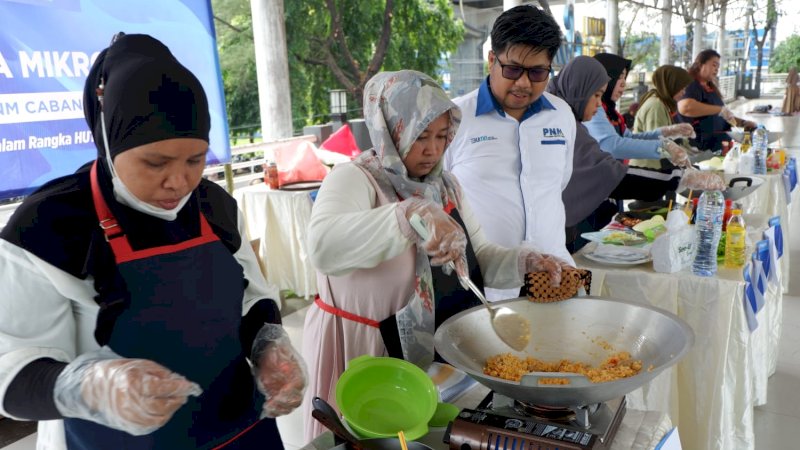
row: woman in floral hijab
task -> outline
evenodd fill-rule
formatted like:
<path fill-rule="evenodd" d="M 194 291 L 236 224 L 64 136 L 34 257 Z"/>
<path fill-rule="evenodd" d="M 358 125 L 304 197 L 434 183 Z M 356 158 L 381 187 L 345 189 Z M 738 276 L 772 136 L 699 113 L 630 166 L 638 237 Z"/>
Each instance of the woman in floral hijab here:
<path fill-rule="evenodd" d="M 460 286 L 456 273 L 443 269 L 444 264 L 454 261 L 457 272 L 469 276 L 478 286 L 509 287 L 522 285 L 525 272 L 547 270 L 558 283 L 563 262 L 530 249 L 507 249 L 489 243 L 469 208 L 453 175 L 442 171 L 442 157 L 460 122 L 460 111 L 430 76 L 413 71 L 379 73 L 366 84 L 364 96 L 365 119 L 374 148 L 361 154 L 354 162 L 339 165 L 326 177 L 315 202 L 308 231 L 308 255 L 317 270 L 319 294 L 305 319 L 303 353 L 309 367 L 309 386 L 304 404 L 306 440 L 312 439 L 323 430 L 311 417 L 311 398 L 318 396 L 335 405 L 335 386 L 348 361 L 363 354 L 399 357 L 426 369 L 434 359 L 433 329 L 451 315 L 479 304 L 474 295 Z M 408 222 L 415 214 L 423 220 L 429 238 L 422 240 Z"/>

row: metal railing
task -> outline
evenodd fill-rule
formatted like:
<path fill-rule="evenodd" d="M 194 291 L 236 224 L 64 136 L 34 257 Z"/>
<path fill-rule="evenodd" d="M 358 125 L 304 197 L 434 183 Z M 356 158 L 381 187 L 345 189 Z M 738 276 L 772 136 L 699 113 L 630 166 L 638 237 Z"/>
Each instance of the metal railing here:
<path fill-rule="evenodd" d="M 203 176 L 226 188 L 231 194 L 235 188 L 249 185 L 252 181 L 263 177 L 262 165 L 266 159 L 272 159 L 274 149 L 289 142 L 304 141 L 315 143 L 317 139 L 315 135 L 304 135 L 258 143 L 239 145 L 231 149 L 231 157 L 253 153 L 254 157 L 248 160 L 231 163 L 211 165 L 204 169 Z"/>

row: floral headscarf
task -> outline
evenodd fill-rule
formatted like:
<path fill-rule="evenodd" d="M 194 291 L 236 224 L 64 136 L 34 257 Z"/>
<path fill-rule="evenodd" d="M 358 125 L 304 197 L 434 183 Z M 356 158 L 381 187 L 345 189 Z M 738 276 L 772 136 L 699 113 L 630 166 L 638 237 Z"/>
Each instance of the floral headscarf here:
<path fill-rule="evenodd" d="M 428 175 L 421 179 L 410 178 L 403 161 L 419 135 L 427 128 L 429 124 L 443 114 L 449 112 L 450 123 L 448 145 L 452 140 L 461 121 L 461 110 L 450 100 L 440 86 L 426 74 L 410 70 L 395 72 L 383 72 L 376 75 L 366 83 L 364 94 L 364 116 L 373 146 L 372 151 L 362 153 L 354 162 L 369 171 L 377 181 L 390 200 L 415 196 L 423 197 L 441 205 L 456 201 L 454 191 L 456 185 L 447 173 L 443 176 L 441 159 Z"/>
<path fill-rule="evenodd" d="M 380 73 L 369 80 L 365 87 L 364 98 L 364 115 L 374 150 L 360 154 L 354 162 L 369 173 L 375 179 L 383 194 L 391 201 L 398 201 L 415 196 L 425 198 L 443 207 L 451 203 L 458 205 L 456 191 L 458 184 L 451 174 L 442 171 L 442 160 L 438 162 L 431 172 L 420 179 L 410 178 L 403 162 L 416 140 L 431 123 L 443 114 L 449 113 L 450 123 L 447 144 L 451 142 L 460 122 L 460 110 L 432 78 L 420 72 L 407 70 Z M 423 246 L 417 246 L 415 260 L 415 286 L 407 305 L 395 313 L 404 359 L 426 369 L 434 359 L 433 334 L 435 326 L 434 295 L 430 262 Z"/>

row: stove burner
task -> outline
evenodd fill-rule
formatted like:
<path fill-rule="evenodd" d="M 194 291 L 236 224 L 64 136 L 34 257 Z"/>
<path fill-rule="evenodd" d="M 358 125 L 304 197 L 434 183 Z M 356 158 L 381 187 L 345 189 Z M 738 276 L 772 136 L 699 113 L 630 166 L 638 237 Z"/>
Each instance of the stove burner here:
<path fill-rule="evenodd" d="M 537 405 L 526 402 L 515 400 L 513 408 L 517 413 L 539 419 L 557 423 L 567 424 L 575 420 L 576 418 L 575 412 L 571 409 L 566 407 L 557 407 L 542 405 Z"/>

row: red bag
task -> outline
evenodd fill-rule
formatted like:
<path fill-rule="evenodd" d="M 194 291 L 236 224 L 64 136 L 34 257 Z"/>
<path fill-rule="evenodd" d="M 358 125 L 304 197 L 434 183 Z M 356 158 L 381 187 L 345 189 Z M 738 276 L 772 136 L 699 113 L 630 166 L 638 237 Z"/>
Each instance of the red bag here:
<path fill-rule="evenodd" d="M 361 151 L 358 146 L 348 124 L 345 124 L 331 135 L 321 144 L 320 148 L 342 154 L 351 158 L 352 159 L 356 157 Z"/>
<path fill-rule="evenodd" d="M 274 157 L 278 170 L 279 184 L 283 185 L 291 183 L 310 181 L 322 181 L 327 174 L 329 170 L 319 159 L 314 152 L 314 145 L 308 141 L 302 140 L 288 142 L 274 149 Z"/>

